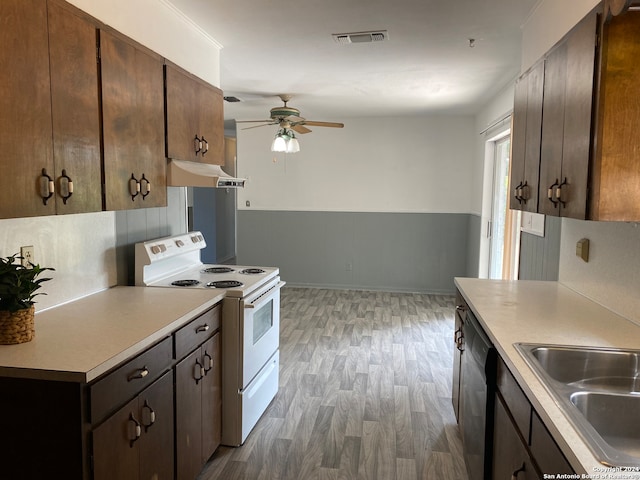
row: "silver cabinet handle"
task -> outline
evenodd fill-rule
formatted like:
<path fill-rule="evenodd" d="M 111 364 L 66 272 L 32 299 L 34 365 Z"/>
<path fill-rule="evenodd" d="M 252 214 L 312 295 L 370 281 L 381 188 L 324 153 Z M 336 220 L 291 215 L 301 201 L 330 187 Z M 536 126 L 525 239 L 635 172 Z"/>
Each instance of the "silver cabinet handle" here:
<path fill-rule="evenodd" d="M 60 180 L 59 179 L 60 185 L 60 190 L 59 194 L 63 200 L 63 202 L 65 205 L 73 193 L 73 182 L 71 178 L 67 174 L 66 169 L 63 169 L 61 173 Z"/>
<path fill-rule="evenodd" d="M 558 179 L 556 179 L 554 183 L 550 186 L 548 188 L 547 194 L 547 198 L 553 203 L 554 207 L 558 207 L 558 202 L 555 196 L 557 190 L 556 189 L 558 186 Z"/>
<path fill-rule="evenodd" d="M 149 374 L 149 370 L 145 365 L 142 369 L 138 369 L 135 373 L 131 374 L 126 380 L 131 381 L 137 379 L 141 379 L 145 377 Z"/>
<path fill-rule="evenodd" d="M 562 183 L 561 183 L 556 187 L 555 191 L 555 195 L 558 202 L 564 206 L 566 205 L 566 200 L 563 200 L 562 196 L 563 188 L 561 187 L 568 185 L 568 181 L 566 177 L 565 178 Z"/>
<path fill-rule="evenodd" d="M 145 428 L 145 432 L 154 424 L 156 420 L 156 416 L 155 412 L 151 406 L 149 405 L 147 400 L 145 400 L 142 410 L 141 423 Z"/>
<path fill-rule="evenodd" d="M 150 181 L 146 178 L 144 173 L 143 173 L 139 183 L 140 183 L 140 187 L 143 200 L 148 196 L 151 191 L 151 185 Z"/>
<path fill-rule="evenodd" d="M 521 467 L 516 470 L 512 473 L 511 480 L 517 480 L 517 478 L 520 472 L 524 472 L 525 470 L 525 464 L 523 463 Z"/>
<path fill-rule="evenodd" d="M 205 375 L 213 368 L 214 363 L 213 358 L 206 350 L 203 356 L 204 369 Z"/>
<path fill-rule="evenodd" d="M 204 324 L 197 327 L 195 331 L 197 332 L 195 333 L 199 333 L 208 331 L 210 327 L 208 324 Z"/>
<path fill-rule="evenodd" d="M 141 187 L 140 183 L 135 177 L 133 173 L 132 172 L 130 180 L 129 181 L 129 192 L 133 201 L 134 201 L 136 196 L 140 193 L 141 189 Z"/>
<path fill-rule="evenodd" d="M 203 156 L 207 153 L 209 149 L 209 145 L 204 136 L 200 139 L 202 140 L 203 148 L 201 154 Z"/>
<path fill-rule="evenodd" d="M 44 205 L 46 205 L 48 200 L 52 197 L 55 191 L 55 185 L 53 180 L 47 173 L 45 168 L 43 168 L 39 181 L 40 196 L 41 196 Z"/>
<path fill-rule="evenodd" d="M 140 438 L 141 434 L 141 425 L 139 421 L 134 417 L 132 413 L 130 413 L 129 420 L 130 424 L 133 424 L 132 434 L 133 432 L 133 438 L 130 438 L 130 447 L 133 447 L 134 443 Z"/>
<path fill-rule="evenodd" d="M 204 376 L 205 374 L 205 370 L 203 365 L 201 364 L 199 359 L 196 359 L 194 367 L 194 379 L 196 382 L 197 385 Z"/>

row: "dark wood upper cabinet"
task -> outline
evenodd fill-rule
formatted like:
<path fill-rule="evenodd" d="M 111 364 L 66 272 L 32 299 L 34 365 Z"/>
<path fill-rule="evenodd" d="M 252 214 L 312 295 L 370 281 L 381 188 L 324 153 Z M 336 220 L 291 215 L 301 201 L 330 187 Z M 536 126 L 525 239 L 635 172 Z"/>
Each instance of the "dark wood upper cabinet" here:
<path fill-rule="evenodd" d="M 167 134 L 166 132 L 166 156 L 169 158 L 221 165 L 224 165 L 224 134 L 223 101 L 222 92 L 217 88 L 203 81 L 174 65 L 167 63 L 165 67 Z"/>
<path fill-rule="evenodd" d="M 53 149 L 55 169 L 56 213 L 74 213 L 102 211 L 102 194 L 100 140 L 100 114 L 98 88 L 98 71 L 96 47 L 96 25 L 78 11 L 64 2 L 48 1 L 49 51 L 51 79 L 51 93 L 53 136 Z"/>
<path fill-rule="evenodd" d="M 166 162 L 164 154 L 164 108 L 163 85 L 163 58 L 115 32 L 100 29 L 100 45 L 102 93 L 105 209 L 114 210 L 166 206 Z"/>
<path fill-rule="evenodd" d="M 592 168 L 593 191 L 590 201 L 590 218 L 600 220 L 636 221 L 640 219 L 640 137 L 638 133 L 640 126 L 640 99 L 637 88 L 640 75 L 640 11 L 629 11 L 613 18 L 603 25 L 599 63 L 597 71 L 599 84 L 596 99 L 597 111 L 594 120 L 595 141 Z"/>
<path fill-rule="evenodd" d="M 540 146 L 542 123 L 543 89 L 544 79 L 544 61 L 540 61 L 518 79 L 515 88 L 513 122 L 511 166 L 511 183 L 510 208 L 532 212 L 536 212 L 538 207 L 538 188 L 540 161 Z"/>
<path fill-rule="evenodd" d="M 53 181 L 55 176 L 53 160 L 49 63 L 46 2 L 42 0 L 1 0 L 0 5 L 0 100 L 0 167 L 2 173 L 0 180 L 0 218 L 23 217 L 55 214 L 55 201 L 51 198 L 45 203 L 41 197 L 41 185 L 46 196 L 50 183 L 42 174 L 43 168 Z"/>
<path fill-rule="evenodd" d="M 0 18 L 7 23 L 1 29 L 0 35 L 3 48 L 0 54 L 0 63 L 4 72 L 0 81 L 0 147 L 4 153 L 1 160 L 3 177 L 0 181 L 0 218 L 102 211 L 99 107 L 96 44 L 96 27 L 85 14 L 65 2 L 57 0 L 31 0 L 24 2 L 11 0 L 0 5 Z"/>
<path fill-rule="evenodd" d="M 598 16 L 595 11 L 582 20 L 547 56 L 545 64 L 545 74 L 542 139 L 541 145 L 540 196 L 539 212 L 550 215 L 585 219 L 587 215 L 588 180 L 591 138 L 591 120 L 593 108 L 594 74 Z"/>
<path fill-rule="evenodd" d="M 602 221 L 640 221 L 640 137 L 636 134 L 640 124 L 640 102 L 636 90 L 640 70 L 640 11 L 629 11 L 603 22 L 600 5 L 581 20 L 544 58 L 543 101 L 540 146 L 539 197 L 538 212 L 550 215 Z M 524 177 L 520 177 L 522 150 L 535 147 L 530 142 L 529 120 L 538 116 L 537 104 L 533 109 L 529 103 L 524 108 L 522 83 L 531 80 L 529 71 L 517 82 L 514 107 L 511 191 L 516 192 Z M 511 208 L 523 208 L 523 202 L 511 198 Z"/>

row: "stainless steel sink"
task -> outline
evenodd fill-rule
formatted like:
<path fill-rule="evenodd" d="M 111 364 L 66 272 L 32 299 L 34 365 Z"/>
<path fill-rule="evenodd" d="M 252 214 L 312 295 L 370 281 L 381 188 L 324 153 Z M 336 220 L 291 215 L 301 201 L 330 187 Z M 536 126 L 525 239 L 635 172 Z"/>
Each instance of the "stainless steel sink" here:
<path fill-rule="evenodd" d="M 560 407 L 601 463 L 610 466 L 640 466 L 640 351 L 582 347 L 528 344 L 519 343 L 515 346 L 555 399 Z"/>

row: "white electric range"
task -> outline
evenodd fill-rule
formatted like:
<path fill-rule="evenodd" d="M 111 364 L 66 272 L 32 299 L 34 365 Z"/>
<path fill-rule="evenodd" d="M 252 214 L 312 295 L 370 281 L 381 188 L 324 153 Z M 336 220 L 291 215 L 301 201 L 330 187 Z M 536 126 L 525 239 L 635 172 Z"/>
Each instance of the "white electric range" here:
<path fill-rule="evenodd" d="M 278 391 L 279 379 L 279 346 L 280 288 L 286 283 L 281 281 L 278 267 L 223 265 L 202 264 L 200 251 L 206 247 L 206 241 L 199 231 L 186 233 L 135 244 L 135 283 L 140 286 L 170 288 L 188 288 L 211 289 L 214 294 L 224 291 L 221 328 L 222 350 L 222 444 L 239 447 L 243 443 Z"/>

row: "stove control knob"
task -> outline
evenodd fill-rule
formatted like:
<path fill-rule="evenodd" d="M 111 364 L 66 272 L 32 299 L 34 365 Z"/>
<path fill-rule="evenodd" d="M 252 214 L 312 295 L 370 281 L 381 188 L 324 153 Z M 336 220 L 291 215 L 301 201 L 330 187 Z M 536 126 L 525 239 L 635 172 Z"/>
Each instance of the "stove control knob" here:
<path fill-rule="evenodd" d="M 151 247 L 151 253 L 153 254 L 157 254 L 161 253 L 161 247 L 157 245 L 155 245 Z"/>
<path fill-rule="evenodd" d="M 164 244 L 160 244 L 159 246 L 160 252 L 164 252 L 168 249 L 167 248 Z"/>
<path fill-rule="evenodd" d="M 199 239 L 197 235 L 193 235 L 195 236 L 191 236 L 191 239 L 192 243 L 198 243 Z"/>
<path fill-rule="evenodd" d="M 179 246 L 179 248 L 184 246 L 184 242 L 183 244 L 182 240 L 176 240 L 175 243 L 178 248 Z"/>

